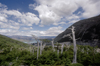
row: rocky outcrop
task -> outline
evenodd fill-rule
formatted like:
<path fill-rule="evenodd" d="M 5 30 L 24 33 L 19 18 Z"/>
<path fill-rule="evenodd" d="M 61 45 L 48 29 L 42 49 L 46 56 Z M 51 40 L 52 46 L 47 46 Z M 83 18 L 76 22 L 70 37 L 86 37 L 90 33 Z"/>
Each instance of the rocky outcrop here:
<path fill-rule="evenodd" d="M 80 41 L 83 42 L 87 42 L 96 41 L 100 41 L 100 15 L 98 16 L 87 19 L 81 20 L 77 22 L 72 25 L 63 32 L 57 36 L 54 40 L 56 42 L 63 42 L 72 41 L 72 40 L 69 36 L 69 35 L 72 36 L 72 34 L 71 29 L 68 29 L 73 27 L 72 26 L 76 27 L 75 28 L 75 32 L 76 40 L 80 42 Z"/>

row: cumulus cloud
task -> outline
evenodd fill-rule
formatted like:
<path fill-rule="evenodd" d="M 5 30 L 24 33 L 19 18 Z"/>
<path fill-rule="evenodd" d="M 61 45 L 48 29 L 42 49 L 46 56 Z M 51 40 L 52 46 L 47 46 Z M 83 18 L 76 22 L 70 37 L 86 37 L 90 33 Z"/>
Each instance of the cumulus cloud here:
<path fill-rule="evenodd" d="M 62 18 L 71 14 L 76 10 L 77 10 L 78 7 L 73 1 L 69 0 L 62 0 L 64 1 L 58 0 L 41 0 L 43 1 L 39 0 L 38 1 L 38 3 L 41 5 L 39 5 L 34 9 L 37 10 L 39 12 L 39 16 L 41 20 L 41 24 L 44 25 L 49 25 L 50 24 L 57 25 L 57 22 L 58 24 L 61 19 Z"/>
<path fill-rule="evenodd" d="M 34 10 L 38 11 L 39 15 L 37 15 L 35 14 L 30 12 L 24 13 L 25 12 L 21 13 L 20 11 L 16 10 L 8 10 L 7 6 L 5 5 L 0 3 L 0 29 L 1 27 L 0 32 L 1 34 L 10 35 L 29 35 L 34 34 L 43 36 L 47 35 L 48 36 L 55 36 L 62 32 L 63 31 L 61 26 L 56 27 L 52 27 L 48 29 L 44 31 L 38 30 L 34 30 L 32 27 L 33 24 L 38 25 L 40 27 L 45 27 L 45 25 L 49 25 L 49 28 L 51 24 L 52 25 L 55 26 L 60 25 L 66 25 L 70 23 L 74 23 L 80 20 L 82 19 L 80 18 L 87 18 L 95 16 L 99 14 L 100 14 L 100 0 L 36 0 L 36 3 L 32 4 L 29 4 L 29 8 Z M 31 31 L 25 31 L 23 30 L 33 30 Z M 22 29 L 22 31 L 19 31 L 19 29 Z M 27 26 L 28 27 L 23 27 L 23 26 Z M 11 18 L 10 20 L 8 19 Z M 79 9 L 80 8 L 82 9 Z"/>
<path fill-rule="evenodd" d="M 39 24 L 39 21 L 40 19 L 37 17 L 38 16 L 30 12 L 25 13 L 23 12 L 23 13 L 19 12 L 18 10 L 8 10 L 8 9 L 6 5 L 0 3 L 0 27 L 2 30 L 0 32 L 2 33 L 3 32 L 4 33 L 5 30 L 8 33 L 9 31 L 11 31 L 11 30 L 16 30 L 16 31 L 19 30 L 22 26 L 30 26 L 29 28 L 27 28 L 27 31 L 28 29 L 32 29 L 32 27 L 31 27 L 33 24 L 36 24 L 37 25 Z M 24 30 L 26 30 L 26 28 L 23 28 Z M 7 29 L 9 29 L 7 30 Z M 10 30 L 8 31 L 8 30 Z M 9 18 L 10 18 L 10 19 Z M 15 34 L 16 34 L 16 33 Z"/>
<path fill-rule="evenodd" d="M 99 14 L 100 14 L 100 7 L 97 6 L 100 6 L 100 0 L 94 0 L 96 1 L 92 0 L 36 0 L 37 4 L 30 4 L 29 7 L 30 5 L 32 9 L 33 6 L 33 9 L 38 11 L 39 12 L 39 16 L 41 20 L 41 25 L 50 25 L 50 24 L 54 25 L 58 25 L 58 23 L 62 22 L 62 21 L 61 22 L 62 18 L 64 18 L 66 19 L 63 19 L 65 21 L 69 21 L 70 23 L 74 23 L 76 21 L 80 20 L 82 18 L 87 18 L 95 16 Z M 78 8 L 82 7 L 81 8 L 83 9 L 81 10 L 76 14 L 73 13 L 78 10 Z M 67 20 L 66 18 L 67 17 Z"/>
<path fill-rule="evenodd" d="M 45 31 L 41 31 L 39 32 L 41 36 L 55 36 L 62 32 L 63 31 L 61 26 L 57 26 L 59 27 L 52 27 Z"/>
<path fill-rule="evenodd" d="M 21 26 L 21 24 L 28 26 L 32 26 L 34 24 L 38 25 L 40 20 L 37 16 L 37 15 L 34 14 L 30 12 L 24 13 L 25 12 L 22 13 L 17 10 L 8 10 L 7 6 L 3 4 L 0 3 L 0 22 L 7 22 L 5 23 L 1 23 L 5 25 L 2 25 L 3 28 L 6 27 L 7 27 L 8 24 L 9 28 L 14 28 L 17 26 L 13 26 L 12 23 L 16 24 L 17 25 Z M 9 19 L 10 17 L 10 21 Z M 8 16 L 9 16 L 9 17 L 8 18 Z M 16 22 L 15 23 L 15 21 L 16 21 Z M 18 22 L 19 22 L 19 23 L 18 24 Z"/>
<path fill-rule="evenodd" d="M 87 18 L 95 16 L 99 14 L 100 14 L 100 7 L 97 6 L 100 6 L 100 0 L 76 0 L 77 5 L 81 7 L 83 7 L 81 8 L 85 11 L 82 13 L 82 17 Z"/>
<path fill-rule="evenodd" d="M 45 31 L 37 30 L 25 31 L 21 31 L 13 29 L 0 29 L 0 34 L 7 35 L 16 35 L 29 36 L 33 35 L 33 34 L 37 36 L 55 36 L 62 32 L 63 31 L 61 26 L 57 26 L 59 27 L 52 27 L 48 29 Z M 23 29 L 25 29 L 25 30 L 29 28 L 24 27 Z M 31 30 L 31 27 L 30 28 Z"/>
<path fill-rule="evenodd" d="M 41 24 L 44 25 L 50 25 L 54 23 L 59 21 L 61 18 L 61 17 L 56 14 L 47 7 L 49 6 L 43 5 L 39 6 L 38 6 L 34 9 L 37 10 L 39 12 L 39 16 L 41 20 Z M 42 9 L 41 10 L 41 8 L 42 8 Z"/>
<path fill-rule="evenodd" d="M 0 12 L 2 10 L 6 10 L 7 8 L 7 6 L 1 3 L 0 4 Z"/>
<path fill-rule="evenodd" d="M 1 12 L 2 10 L 6 10 L 7 8 L 7 6 L 3 4 L 0 3 L 0 21 L 5 22 L 7 22 L 7 15 Z"/>
<path fill-rule="evenodd" d="M 36 26 L 39 22 L 39 18 L 34 14 L 29 12 L 25 13 L 22 13 L 17 10 L 3 10 L 2 12 L 8 15 L 13 16 L 15 16 L 13 17 L 19 21 L 17 22 L 22 22 L 24 24 L 28 26 L 32 26 L 32 24 L 36 24 Z"/>
<path fill-rule="evenodd" d="M 34 28 L 30 27 L 24 27 L 21 29 L 26 30 L 30 30 Z"/>
<path fill-rule="evenodd" d="M 29 4 L 29 8 L 32 9 L 33 9 L 38 5 L 35 3 L 33 4 Z"/>

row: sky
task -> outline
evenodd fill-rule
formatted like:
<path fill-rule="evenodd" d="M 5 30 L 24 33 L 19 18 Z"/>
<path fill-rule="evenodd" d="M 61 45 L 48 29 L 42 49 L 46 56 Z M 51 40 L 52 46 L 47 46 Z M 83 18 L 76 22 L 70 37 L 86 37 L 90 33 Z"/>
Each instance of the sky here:
<path fill-rule="evenodd" d="M 32 36 L 30 35 L 43 36 L 56 36 L 61 33 L 67 28 L 73 24 L 74 23 L 80 20 L 85 19 L 96 16 L 100 14 L 100 0 L 0 0 L 0 34 L 12 36 L 10 35 Z"/>

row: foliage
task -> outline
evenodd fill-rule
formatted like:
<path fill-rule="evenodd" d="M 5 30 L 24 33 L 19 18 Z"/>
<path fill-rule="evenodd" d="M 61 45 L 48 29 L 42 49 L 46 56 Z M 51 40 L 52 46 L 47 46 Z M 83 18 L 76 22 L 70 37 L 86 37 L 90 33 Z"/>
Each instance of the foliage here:
<path fill-rule="evenodd" d="M 0 66 L 19 66 L 23 65 L 34 66 L 58 66 L 56 65 L 61 66 L 84 66 L 82 65 L 87 66 L 100 66 L 100 53 L 98 53 L 94 50 L 98 47 L 93 47 L 87 46 L 77 45 L 77 62 L 79 62 L 75 64 L 71 64 L 73 60 L 73 46 L 71 46 L 68 48 L 69 47 L 64 47 L 64 50 L 62 54 L 61 55 L 61 50 L 58 51 L 60 52 L 58 56 L 57 51 L 59 49 L 57 49 L 54 51 L 50 50 L 53 48 L 50 46 L 46 46 L 43 51 L 42 54 L 43 55 L 39 55 L 39 59 L 37 61 L 37 52 L 34 52 L 34 55 L 32 51 L 31 53 L 29 50 L 30 45 L 28 45 L 24 43 L 14 40 L 4 36 L 0 35 Z M 11 49 L 12 46 L 12 51 Z"/>
<path fill-rule="evenodd" d="M 39 39 L 44 43 L 50 43 L 50 40 L 46 39 Z"/>
<path fill-rule="evenodd" d="M 73 64 L 68 65 L 71 66 L 85 66 L 79 63 L 75 63 Z"/>

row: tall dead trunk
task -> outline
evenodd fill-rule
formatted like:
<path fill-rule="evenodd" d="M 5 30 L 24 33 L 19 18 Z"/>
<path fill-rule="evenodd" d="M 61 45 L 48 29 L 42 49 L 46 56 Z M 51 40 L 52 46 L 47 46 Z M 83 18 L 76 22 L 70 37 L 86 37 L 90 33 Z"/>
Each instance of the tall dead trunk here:
<path fill-rule="evenodd" d="M 39 50 L 39 42 L 37 41 L 38 46 L 37 51 L 37 58 L 38 60 Z"/>
<path fill-rule="evenodd" d="M 62 44 L 61 49 L 61 53 L 62 55 L 63 51 L 64 44 Z"/>
<path fill-rule="evenodd" d="M 73 63 L 77 63 L 77 53 L 76 44 L 75 33 L 73 25 L 72 28 L 72 34 L 73 38 L 74 50 L 73 49 L 74 53 L 73 58 Z"/>
<path fill-rule="evenodd" d="M 46 44 L 45 42 L 42 49 L 43 50 L 45 48 Z"/>
<path fill-rule="evenodd" d="M 34 47 L 33 49 L 33 56 L 34 54 Z"/>
<path fill-rule="evenodd" d="M 30 54 L 31 52 L 31 44 L 30 46 Z"/>
<path fill-rule="evenodd" d="M 57 54 L 59 58 L 59 50 L 57 50 Z"/>
<path fill-rule="evenodd" d="M 52 50 L 55 51 L 54 49 L 54 45 L 53 38 L 51 42 L 52 44 Z"/>
<path fill-rule="evenodd" d="M 42 53 L 42 40 L 41 43 L 40 52 L 40 56 Z"/>

